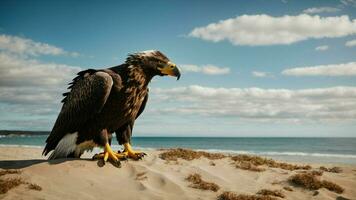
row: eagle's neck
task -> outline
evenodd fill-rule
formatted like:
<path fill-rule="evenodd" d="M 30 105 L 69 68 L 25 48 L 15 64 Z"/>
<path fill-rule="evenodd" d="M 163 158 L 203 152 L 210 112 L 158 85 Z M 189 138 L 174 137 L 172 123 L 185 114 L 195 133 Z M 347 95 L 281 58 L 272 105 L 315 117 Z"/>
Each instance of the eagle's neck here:
<path fill-rule="evenodd" d="M 135 84 L 136 85 L 138 84 L 142 86 L 147 86 L 152 79 L 156 75 L 155 73 L 148 70 L 145 70 L 141 67 L 134 64 L 132 64 L 124 63 L 124 64 L 110 68 L 109 69 L 120 75 L 124 83 L 125 82 L 130 82 Z"/>
<path fill-rule="evenodd" d="M 133 65 L 129 65 L 128 67 L 127 65 L 127 73 L 128 81 L 133 82 L 134 82 L 140 86 L 143 87 L 147 87 L 147 86 L 150 82 L 154 76 L 154 74 L 148 71 L 146 71 L 141 67 Z"/>

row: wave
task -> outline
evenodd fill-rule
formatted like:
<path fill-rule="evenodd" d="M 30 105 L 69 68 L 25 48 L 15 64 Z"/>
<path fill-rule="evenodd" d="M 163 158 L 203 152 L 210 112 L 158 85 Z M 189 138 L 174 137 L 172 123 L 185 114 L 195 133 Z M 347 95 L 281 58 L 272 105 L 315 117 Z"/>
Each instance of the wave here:
<path fill-rule="evenodd" d="M 37 135 L 21 134 L 10 134 L 6 135 L 0 135 L 0 138 L 5 138 L 20 137 L 22 138 L 27 137 L 32 137 L 30 138 L 35 137 L 45 137 L 48 135 Z"/>
<path fill-rule="evenodd" d="M 22 145 L 8 144 L 0 144 L 0 147 L 15 147 L 30 148 L 44 148 L 44 146 L 36 145 Z"/>

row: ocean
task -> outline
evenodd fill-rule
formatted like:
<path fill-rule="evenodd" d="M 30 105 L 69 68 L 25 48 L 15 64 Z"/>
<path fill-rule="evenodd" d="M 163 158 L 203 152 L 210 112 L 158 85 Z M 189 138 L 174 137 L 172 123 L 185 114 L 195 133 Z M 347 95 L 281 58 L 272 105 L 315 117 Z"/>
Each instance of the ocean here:
<path fill-rule="evenodd" d="M 333 163 L 356 164 L 356 138 L 289 138 L 273 137 L 263 138 L 259 137 L 254 138 L 238 137 L 227 138 L 205 137 L 133 137 L 132 142 L 134 147 L 142 149 L 177 148 L 188 148 L 213 152 L 239 153 L 248 154 L 252 154 L 287 161 L 309 162 L 318 163 Z M 8 136 L 0 135 L 0 146 L 18 146 L 43 148 L 47 135 L 10 135 Z M 114 137 L 113 144 L 113 149 L 121 149 Z"/>

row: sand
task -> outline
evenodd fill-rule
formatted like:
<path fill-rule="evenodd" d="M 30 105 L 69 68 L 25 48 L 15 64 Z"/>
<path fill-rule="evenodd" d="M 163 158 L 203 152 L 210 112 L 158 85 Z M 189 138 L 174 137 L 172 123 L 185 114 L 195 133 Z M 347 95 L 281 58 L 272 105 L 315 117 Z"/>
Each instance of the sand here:
<path fill-rule="evenodd" d="M 108 163 L 102 167 L 97 166 L 97 162 L 90 159 L 92 155 L 87 154 L 81 159 L 64 159 L 48 161 L 41 156 L 41 148 L 0 147 L 0 170 L 11 169 L 19 169 L 21 174 L 8 174 L 0 177 L 4 179 L 7 178 L 20 177 L 24 182 L 36 184 L 41 187 L 41 191 L 29 189 L 28 184 L 22 184 L 13 188 L 4 194 L 0 194 L 0 199 L 83 199 L 87 200 L 94 199 L 169 199 L 173 200 L 192 199 L 215 199 L 225 191 L 231 191 L 237 194 L 254 195 L 261 189 L 280 190 L 285 195 L 285 199 L 341 199 L 341 197 L 349 199 L 356 199 L 356 166 L 348 165 L 324 165 L 307 163 L 316 168 L 323 166 L 330 167 L 337 166 L 342 168 L 342 173 L 324 172 L 320 179 L 331 181 L 341 186 L 346 190 L 340 194 L 322 188 L 316 191 L 303 189 L 289 183 L 287 178 L 303 170 L 292 171 L 276 168 L 265 167 L 266 171 L 258 172 L 250 171 L 236 168 L 230 158 L 211 160 L 204 157 L 190 161 L 179 159 L 175 161 L 162 160 L 158 155 L 163 151 L 146 151 L 147 155 L 143 160 L 137 161 L 130 160 L 122 162 L 122 168 L 117 168 Z M 202 190 L 190 187 L 191 183 L 185 179 L 190 175 L 195 173 L 199 174 L 203 180 L 217 184 L 221 188 L 217 191 Z M 282 189 L 287 186 L 294 191 Z"/>

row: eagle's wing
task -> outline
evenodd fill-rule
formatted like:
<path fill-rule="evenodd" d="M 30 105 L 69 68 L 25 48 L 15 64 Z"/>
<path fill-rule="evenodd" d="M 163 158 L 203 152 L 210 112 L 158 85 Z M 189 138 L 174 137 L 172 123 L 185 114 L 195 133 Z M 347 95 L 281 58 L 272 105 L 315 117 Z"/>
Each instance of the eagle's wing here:
<path fill-rule="evenodd" d="M 143 101 L 138 112 L 136 116 L 136 120 L 144 110 L 147 102 L 148 100 L 148 92 L 149 92 L 147 88 L 147 92 L 146 96 L 145 96 Z"/>
<path fill-rule="evenodd" d="M 113 83 L 113 79 L 108 73 L 90 69 L 78 73 L 78 76 L 73 81 L 70 92 L 64 94 L 65 98 L 62 100 L 63 104 L 61 111 L 49 136 L 46 141 L 46 146 L 43 152 L 46 156 L 51 150 L 55 149 L 60 140 L 67 134 L 76 132 L 91 118 L 101 111 L 110 93 Z"/>

